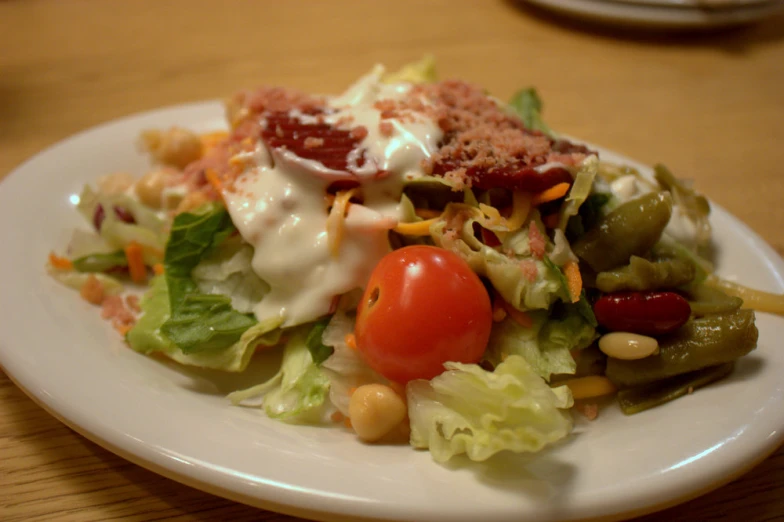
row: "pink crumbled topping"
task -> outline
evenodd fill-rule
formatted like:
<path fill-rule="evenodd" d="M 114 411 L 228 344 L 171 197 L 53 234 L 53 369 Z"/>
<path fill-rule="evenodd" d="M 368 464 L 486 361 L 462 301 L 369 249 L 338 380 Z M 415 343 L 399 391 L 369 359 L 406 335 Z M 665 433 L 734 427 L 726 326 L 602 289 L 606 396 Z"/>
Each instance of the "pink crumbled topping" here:
<path fill-rule="evenodd" d="M 366 127 L 362 126 L 358 126 L 351 129 L 350 133 L 350 137 L 358 141 L 363 140 L 368 135 L 368 131 Z"/>
<path fill-rule="evenodd" d="M 574 406 L 575 409 L 583 415 L 590 421 L 595 420 L 598 416 L 599 411 L 599 407 L 597 403 L 587 403 L 577 402 Z"/>
<path fill-rule="evenodd" d="M 137 314 L 141 313 L 140 300 L 137 295 L 130 294 L 126 296 L 125 301 L 126 305 L 133 313 Z"/>
<path fill-rule="evenodd" d="M 394 131 L 394 126 L 390 122 L 386 121 L 381 121 L 379 124 L 379 131 L 383 137 L 391 137 Z"/>
<path fill-rule="evenodd" d="M 520 262 L 520 267 L 524 277 L 527 281 L 532 282 L 536 281 L 538 274 L 538 268 L 535 261 L 528 259 Z"/>
<path fill-rule="evenodd" d="M 106 297 L 102 303 L 101 317 L 104 319 L 110 320 L 115 328 L 120 328 L 129 326 L 135 324 L 135 315 L 130 311 L 126 307 L 122 297 L 118 295 Z"/>
<path fill-rule="evenodd" d="M 532 254 L 538 259 L 542 259 L 545 254 L 546 243 L 545 238 L 534 221 L 531 221 L 529 227 L 529 244 Z"/>

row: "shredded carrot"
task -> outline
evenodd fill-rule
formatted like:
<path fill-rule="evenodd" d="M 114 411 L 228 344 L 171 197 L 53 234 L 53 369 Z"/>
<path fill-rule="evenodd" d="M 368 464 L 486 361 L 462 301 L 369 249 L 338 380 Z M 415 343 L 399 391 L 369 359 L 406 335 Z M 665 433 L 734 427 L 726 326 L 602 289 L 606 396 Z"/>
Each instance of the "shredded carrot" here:
<path fill-rule="evenodd" d="M 538 205 L 558 199 L 566 195 L 570 187 L 570 183 L 562 182 L 534 195 L 532 201 L 532 205 Z"/>
<path fill-rule="evenodd" d="M 353 429 L 352 426 L 351 421 L 349 417 L 345 417 L 343 420 L 343 422 L 346 428 Z"/>
<path fill-rule="evenodd" d="M 565 276 L 567 280 L 569 292 L 573 303 L 579 301 L 582 288 L 582 280 L 579 268 L 578 263 L 574 261 L 567 261 L 563 267 Z"/>
<path fill-rule="evenodd" d="M 608 395 L 616 392 L 617 388 L 608 378 L 603 376 L 595 375 L 571 379 L 560 383 L 569 387 L 572 393 L 574 399 L 578 400 Z"/>
<path fill-rule="evenodd" d="M 159 263 L 155 263 L 152 268 L 154 273 L 157 275 L 162 275 L 164 272 L 164 268 L 163 264 Z"/>
<path fill-rule="evenodd" d="M 138 243 L 132 240 L 124 249 L 125 254 L 128 261 L 129 272 L 132 280 L 137 283 L 142 283 L 146 281 L 147 273 L 143 258 L 143 247 Z"/>
<path fill-rule="evenodd" d="M 560 215 L 557 213 L 553 213 L 547 215 L 542 218 L 543 223 L 547 229 L 555 229 L 559 226 Z"/>
<path fill-rule="evenodd" d="M 430 219 L 439 217 L 442 213 L 441 211 L 429 209 L 415 209 L 415 214 L 419 217 L 423 219 Z"/>
<path fill-rule="evenodd" d="M 52 252 L 50 252 L 49 257 L 49 263 L 55 268 L 59 270 L 72 270 L 73 266 L 72 262 L 68 259 L 64 257 L 58 256 Z"/>
<path fill-rule="evenodd" d="M 336 411 L 332 413 L 330 417 L 333 422 L 339 422 L 343 421 L 345 417 L 344 416 L 340 411 Z"/>
<path fill-rule="evenodd" d="M 438 221 L 438 217 L 417 222 L 409 223 L 399 223 L 393 230 L 399 234 L 411 236 L 430 236 L 430 226 L 434 223 Z"/>
<path fill-rule="evenodd" d="M 499 297 L 498 299 L 501 301 L 503 306 L 507 313 L 507 315 L 520 325 L 526 328 L 529 328 L 533 326 L 533 321 L 531 317 L 526 313 L 519 310 L 506 301 Z"/>
<path fill-rule="evenodd" d="M 218 195 L 222 198 L 223 193 L 224 189 L 222 181 L 220 177 L 217 172 L 212 169 L 205 169 L 205 177 L 210 184 Z"/>
<path fill-rule="evenodd" d="M 353 350 L 357 350 L 356 338 L 354 334 L 353 333 L 349 333 L 345 335 L 344 341 L 349 348 Z"/>

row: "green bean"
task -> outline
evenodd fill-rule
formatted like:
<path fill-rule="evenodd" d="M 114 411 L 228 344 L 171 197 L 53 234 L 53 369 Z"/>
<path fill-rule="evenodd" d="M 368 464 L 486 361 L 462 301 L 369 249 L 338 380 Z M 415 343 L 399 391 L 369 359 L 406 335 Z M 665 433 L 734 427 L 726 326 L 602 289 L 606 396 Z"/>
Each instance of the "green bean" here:
<path fill-rule="evenodd" d="M 734 362 L 730 362 L 710 367 L 647 384 L 619 391 L 617 397 L 619 405 L 624 414 L 631 415 L 673 400 L 690 393 L 695 389 L 705 386 L 726 376 L 731 372 L 734 366 Z"/>
<path fill-rule="evenodd" d="M 621 205 L 601 219 L 597 225 L 583 235 L 573 246 L 573 252 L 597 272 L 602 272 L 627 263 L 632 255 L 643 256 L 657 243 L 670 218 L 672 210 L 672 197 L 667 191 L 647 194 Z"/>
<path fill-rule="evenodd" d="M 114 268 L 127 266 L 128 262 L 125 254 L 122 249 L 112 253 L 103 253 L 86 255 L 77 259 L 73 260 L 74 269 L 79 272 L 104 272 Z"/>
<path fill-rule="evenodd" d="M 754 312 L 750 310 L 739 310 L 732 313 L 716 314 L 688 321 L 685 325 L 675 332 L 659 339 L 659 353 L 639 360 L 623 360 L 608 358 L 606 370 L 606 375 L 618 388 L 623 388 L 645 384 L 677 375 L 733 361 L 748 353 L 756 347 L 758 332 L 754 322 Z"/>
<path fill-rule="evenodd" d="M 613 292 L 626 290 L 641 291 L 657 290 L 665 288 L 675 288 L 690 283 L 695 277 L 695 267 L 693 263 L 680 259 L 668 259 L 651 261 L 637 256 L 632 256 L 628 265 L 610 271 L 600 272 L 596 278 L 596 286 L 603 292 Z"/>
<path fill-rule="evenodd" d="M 687 294 L 692 312 L 695 316 L 703 316 L 712 314 L 729 313 L 740 309 L 743 304 L 743 299 L 735 296 L 730 296 L 719 289 L 701 284 L 688 289 Z"/>

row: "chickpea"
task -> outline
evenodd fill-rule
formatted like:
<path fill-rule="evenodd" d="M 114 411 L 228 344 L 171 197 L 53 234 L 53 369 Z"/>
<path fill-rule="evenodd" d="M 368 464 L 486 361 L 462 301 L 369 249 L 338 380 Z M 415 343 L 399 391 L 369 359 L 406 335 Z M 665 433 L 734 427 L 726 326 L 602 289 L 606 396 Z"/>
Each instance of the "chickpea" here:
<path fill-rule="evenodd" d="M 117 195 L 122 193 L 132 186 L 135 180 L 131 174 L 124 172 L 118 172 L 100 177 L 97 181 L 97 185 L 100 192 L 105 195 Z"/>
<path fill-rule="evenodd" d="M 398 427 L 406 416 L 407 410 L 404 400 L 391 388 L 381 384 L 369 384 L 358 387 L 351 397 L 349 404 L 349 416 L 353 429 L 361 440 L 368 442 L 373 442 L 377 441 Z"/>
<path fill-rule="evenodd" d="M 135 189 L 136 193 L 142 203 L 150 207 L 157 209 L 161 208 L 162 204 L 162 195 L 165 187 L 166 175 L 166 170 L 159 169 L 147 172 L 136 184 Z"/>
<path fill-rule="evenodd" d="M 202 154 L 202 145 L 199 136 L 185 129 L 174 127 L 166 131 L 155 130 L 145 131 L 142 135 L 143 144 L 156 160 L 160 163 L 182 169 L 190 163 L 200 158 Z"/>

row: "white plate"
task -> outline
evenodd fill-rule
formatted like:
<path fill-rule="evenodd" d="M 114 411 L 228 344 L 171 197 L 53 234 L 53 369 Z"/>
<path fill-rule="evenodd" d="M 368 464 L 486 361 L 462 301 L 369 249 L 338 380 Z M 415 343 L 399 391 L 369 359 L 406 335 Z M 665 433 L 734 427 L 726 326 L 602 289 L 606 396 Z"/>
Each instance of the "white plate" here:
<path fill-rule="evenodd" d="M 503 455 L 487 464 L 473 464 L 459 460 L 447 468 L 433 463 L 428 453 L 401 446 L 366 446 L 342 429 L 291 426 L 269 420 L 257 411 L 229 406 L 223 397 L 226 390 L 248 384 L 249 376 L 239 377 L 240 383 L 212 372 L 184 370 L 130 351 L 93 307 L 45 275 L 43 266 L 49 250 L 63 248 L 73 226 L 83 226 L 69 199 L 88 181 L 120 169 L 142 174 L 147 164 L 133 146 L 140 130 L 178 125 L 204 131 L 220 126 L 222 111 L 216 102 L 165 109 L 119 120 L 72 137 L 27 161 L 0 184 L 0 233 L 6 246 L 0 260 L 0 362 L 10 376 L 39 403 L 78 431 L 122 456 L 174 479 L 226 497 L 262 507 L 325 520 L 372 519 L 466 521 L 556 520 L 637 514 L 682 501 L 729 481 L 769 454 L 781 442 L 784 425 L 784 352 L 781 348 L 784 319 L 759 313 L 760 348 L 741 361 L 731 378 L 668 405 L 628 418 L 612 406 L 593 423 L 584 423 L 569 442 L 532 458 Z M 713 214 L 721 273 L 762 289 L 783 290 L 784 263 L 760 238 L 717 206 Z M 608 152 L 604 158 L 621 159 Z"/>
<path fill-rule="evenodd" d="M 745 0 L 734 5 L 724 7 L 712 6 L 695 7 L 699 2 L 675 2 L 664 0 L 518 0 L 570 17 L 619 26 L 644 27 L 663 29 L 693 29 L 726 27 L 751 23 L 780 12 L 784 9 L 784 0 L 753 1 Z"/>

